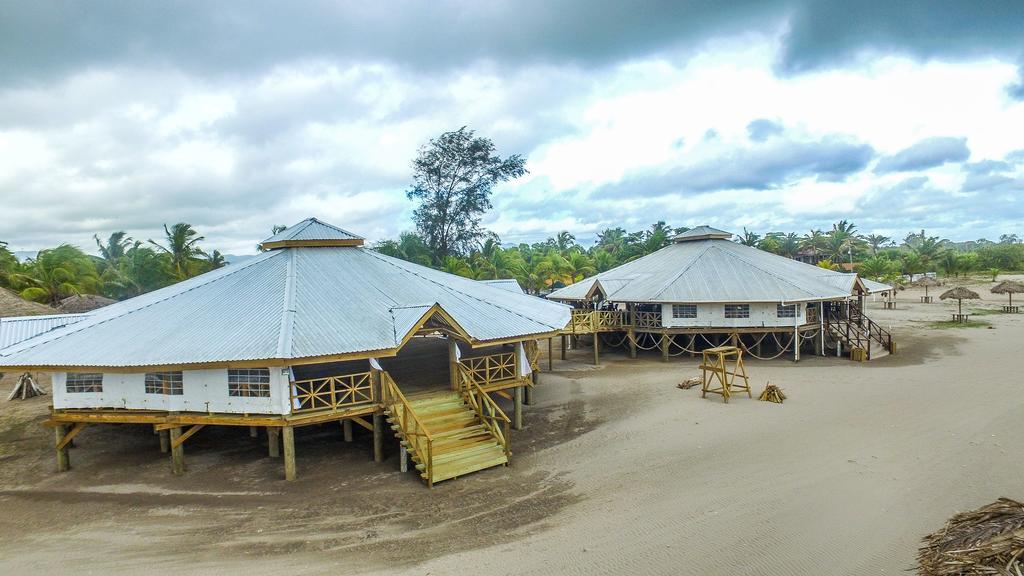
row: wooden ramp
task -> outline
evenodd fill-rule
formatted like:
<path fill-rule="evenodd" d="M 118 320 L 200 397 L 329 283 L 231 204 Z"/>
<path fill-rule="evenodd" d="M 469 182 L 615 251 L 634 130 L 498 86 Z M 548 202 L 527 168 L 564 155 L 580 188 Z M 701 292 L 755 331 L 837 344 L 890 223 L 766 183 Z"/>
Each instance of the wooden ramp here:
<path fill-rule="evenodd" d="M 394 404 L 388 412 L 389 423 L 412 458 L 420 475 L 428 484 L 454 478 L 484 469 L 507 464 L 509 460 L 505 448 L 499 438 L 488 428 L 461 393 L 445 391 L 413 395 L 404 403 Z M 423 441 L 411 441 L 402 426 L 404 410 L 410 410 L 416 421 L 430 433 L 430 449 L 425 451 Z"/>

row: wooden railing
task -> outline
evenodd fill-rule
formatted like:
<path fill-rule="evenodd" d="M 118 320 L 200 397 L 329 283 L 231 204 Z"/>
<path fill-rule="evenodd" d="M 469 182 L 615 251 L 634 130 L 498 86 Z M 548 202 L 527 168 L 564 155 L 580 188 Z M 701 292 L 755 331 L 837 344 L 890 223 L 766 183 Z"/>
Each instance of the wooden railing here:
<path fill-rule="evenodd" d="M 509 431 L 510 419 L 487 393 L 481 388 L 480 384 L 475 378 L 474 372 L 464 365 L 459 363 L 460 391 L 468 404 L 476 413 L 482 423 L 502 446 L 506 457 L 510 457 Z"/>
<path fill-rule="evenodd" d="M 321 410 L 333 410 L 376 401 L 371 372 L 360 373 L 302 380 L 298 380 L 291 383 L 290 392 L 290 405 L 293 413 Z"/>
<path fill-rule="evenodd" d="M 540 348 L 536 340 L 528 340 L 523 342 L 524 349 L 532 371 L 539 371 Z"/>
<path fill-rule="evenodd" d="M 660 311 L 656 312 L 644 311 L 634 312 L 634 328 L 641 329 L 658 329 L 662 328 L 662 314 Z"/>
<path fill-rule="evenodd" d="M 418 418 L 407 399 L 387 372 L 380 372 L 382 405 L 388 410 L 399 427 L 408 448 L 424 466 L 424 470 L 427 478 L 428 486 L 432 486 L 433 478 L 433 436 Z"/>
<path fill-rule="evenodd" d="M 592 310 L 572 310 L 570 325 L 572 332 L 589 332 L 593 331 L 593 321 Z"/>
<path fill-rule="evenodd" d="M 513 380 L 517 378 L 517 371 L 516 366 L 517 358 L 514 352 L 462 358 L 460 363 L 472 373 L 474 381 L 483 386 L 490 386 L 506 380 Z"/>
<path fill-rule="evenodd" d="M 867 358 L 871 358 L 872 341 L 876 343 L 889 352 L 893 353 L 892 335 L 864 314 L 856 304 L 851 302 L 844 308 L 834 308 L 826 313 L 826 328 L 834 335 L 845 340 L 848 346 L 866 349 Z"/>
<path fill-rule="evenodd" d="M 596 331 L 625 329 L 630 326 L 629 312 L 620 310 L 594 310 L 578 309 L 572 311 L 569 329 L 575 333 L 591 333 Z"/>

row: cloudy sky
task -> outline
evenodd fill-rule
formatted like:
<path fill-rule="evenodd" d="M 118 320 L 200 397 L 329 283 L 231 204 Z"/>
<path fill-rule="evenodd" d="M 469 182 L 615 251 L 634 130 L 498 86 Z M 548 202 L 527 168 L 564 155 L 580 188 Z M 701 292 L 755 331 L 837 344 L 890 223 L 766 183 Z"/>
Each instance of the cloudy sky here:
<path fill-rule="evenodd" d="M 538 241 L 565 228 L 586 241 L 604 227 L 642 228 L 661 218 L 676 226 L 707 223 L 729 230 L 807 230 L 846 217 L 868 230 L 899 237 L 920 228 L 958 240 L 1024 232 L 1024 14 L 1020 0 L 861 2 L 838 0 L 603 2 L 592 0 L 489 2 L 189 2 L 0 2 L 0 238 L 17 250 L 33 250 L 67 241 L 92 249 L 91 235 L 123 229 L 138 239 L 157 238 L 163 222 L 190 221 L 208 238 L 206 245 L 232 254 L 251 253 L 273 224 L 290 224 L 312 214 L 377 240 L 411 228 L 412 203 L 405 198 L 412 157 L 431 136 L 465 125 L 494 140 L 502 154 L 524 154 L 531 174 L 497 189 L 486 224 L 507 242 Z"/>

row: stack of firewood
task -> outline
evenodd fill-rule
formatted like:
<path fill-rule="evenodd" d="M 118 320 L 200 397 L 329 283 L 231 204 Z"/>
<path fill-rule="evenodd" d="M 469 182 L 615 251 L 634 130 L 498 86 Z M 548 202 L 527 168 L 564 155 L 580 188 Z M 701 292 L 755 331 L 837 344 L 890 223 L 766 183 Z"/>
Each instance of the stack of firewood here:
<path fill-rule="evenodd" d="M 30 373 L 26 372 L 20 376 L 17 383 L 6 400 L 10 401 L 16 398 L 24 399 L 45 394 L 45 392 L 38 386 Z"/>
<path fill-rule="evenodd" d="M 701 377 L 691 377 L 677 384 L 677 387 L 681 389 L 690 389 L 697 386 L 701 385 L 702 382 Z"/>
<path fill-rule="evenodd" d="M 786 397 L 786 396 L 780 388 L 768 382 L 766 387 L 760 395 L 758 400 L 782 404 Z"/>

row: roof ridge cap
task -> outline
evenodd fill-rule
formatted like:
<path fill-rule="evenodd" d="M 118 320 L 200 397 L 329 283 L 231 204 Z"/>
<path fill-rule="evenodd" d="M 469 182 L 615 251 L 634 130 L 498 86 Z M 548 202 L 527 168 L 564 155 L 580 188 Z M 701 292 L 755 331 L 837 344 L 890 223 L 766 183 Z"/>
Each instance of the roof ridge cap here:
<path fill-rule="evenodd" d="M 292 336 L 295 319 L 296 267 L 297 263 L 295 250 L 287 249 L 288 257 L 285 278 L 283 306 L 277 350 L 278 358 L 290 358 L 292 349 Z"/>

